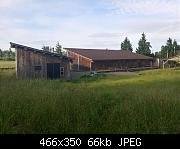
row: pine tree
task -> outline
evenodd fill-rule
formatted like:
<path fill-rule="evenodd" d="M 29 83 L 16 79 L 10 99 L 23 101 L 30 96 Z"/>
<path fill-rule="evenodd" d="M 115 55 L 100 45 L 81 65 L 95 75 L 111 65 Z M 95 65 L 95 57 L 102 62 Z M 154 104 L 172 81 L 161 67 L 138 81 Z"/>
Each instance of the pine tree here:
<path fill-rule="evenodd" d="M 174 51 L 174 56 L 180 54 L 180 45 L 178 45 L 176 40 L 174 38 L 173 45 L 174 50 L 173 53 Z"/>
<path fill-rule="evenodd" d="M 138 48 L 136 49 L 136 53 L 137 53 L 149 56 L 151 54 L 151 50 L 149 49 L 153 46 L 150 45 L 150 42 L 147 42 L 145 34 L 143 32 L 142 37 L 139 41 L 138 44 Z"/>
<path fill-rule="evenodd" d="M 50 52 L 50 47 L 48 46 L 43 46 L 42 49 L 44 51 Z"/>
<path fill-rule="evenodd" d="M 55 48 L 55 52 L 59 54 L 62 54 L 62 47 L 58 41 Z"/>
<path fill-rule="evenodd" d="M 3 55 L 3 53 L 1 49 L 0 50 L 0 59 L 2 59 Z"/>
<path fill-rule="evenodd" d="M 160 53 L 161 57 L 166 58 L 172 57 L 180 53 L 180 45 L 178 45 L 176 40 L 174 38 L 174 42 L 170 37 L 167 41 L 165 47 L 164 44 L 161 48 L 161 49 Z"/>
<path fill-rule="evenodd" d="M 128 40 L 127 36 L 125 39 L 121 44 L 121 50 L 128 50 L 132 52 L 133 50 L 132 46 L 130 42 L 130 40 Z"/>

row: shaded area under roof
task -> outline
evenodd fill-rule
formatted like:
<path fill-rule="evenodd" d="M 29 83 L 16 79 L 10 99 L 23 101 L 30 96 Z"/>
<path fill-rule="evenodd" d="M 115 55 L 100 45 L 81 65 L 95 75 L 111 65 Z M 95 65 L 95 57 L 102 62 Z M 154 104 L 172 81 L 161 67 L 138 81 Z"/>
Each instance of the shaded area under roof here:
<path fill-rule="evenodd" d="M 17 48 L 22 49 L 27 51 L 31 51 L 31 52 L 40 54 L 44 55 L 48 55 L 49 56 L 61 58 L 68 61 L 72 61 L 73 60 L 69 57 L 59 54 L 47 51 L 45 51 L 41 50 L 26 46 L 18 44 L 11 42 L 10 41 L 11 48 Z"/>
<path fill-rule="evenodd" d="M 150 60 L 154 58 L 147 56 L 131 52 L 132 51 L 119 50 L 115 50 L 99 49 L 88 49 L 72 48 L 65 48 L 63 49 L 68 50 L 78 54 L 86 57 L 93 60 L 112 60 L 129 59 L 146 59 Z"/>

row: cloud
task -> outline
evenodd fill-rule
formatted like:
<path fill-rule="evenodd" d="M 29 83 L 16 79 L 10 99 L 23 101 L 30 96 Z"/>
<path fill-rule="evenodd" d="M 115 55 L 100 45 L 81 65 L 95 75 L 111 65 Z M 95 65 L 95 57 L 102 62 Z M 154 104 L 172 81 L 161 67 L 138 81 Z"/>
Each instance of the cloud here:
<path fill-rule="evenodd" d="M 2 9 L 13 8 L 15 6 L 21 5 L 22 2 L 23 4 L 24 0 L 0 0 L 0 8 Z M 27 1 L 28 1 L 29 0 L 27 0 Z"/>
<path fill-rule="evenodd" d="M 5 8 L 10 6 L 13 2 L 12 0 L 1 0 L 0 3 L 0 8 Z"/>
<path fill-rule="evenodd" d="M 89 36 L 89 37 L 96 38 L 118 38 L 122 35 L 118 33 L 107 33 L 103 32 L 105 33 L 94 33 L 90 35 Z"/>
<path fill-rule="evenodd" d="M 111 8 L 114 7 L 114 9 L 113 13 L 118 14 L 130 14 L 137 15 L 135 14 L 148 15 L 165 15 L 165 17 L 170 16 L 175 17 L 179 16 L 180 2 L 179 0 L 170 0 L 172 1 L 166 0 L 127 0 L 123 1 L 115 0 L 107 0 L 108 3 L 111 4 Z"/>
<path fill-rule="evenodd" d="M 143 31 L 146 33 L 148 41 L 150 41 L 154 49 L 160 50 L 161 44 L 166 42 L 167 38 L 170 37 L 177 39 L 178 43 L 180 40 L 179 19 L 178 15 L 179 11 L 178 0 L 167 1 L 169 0 L 127 0 L 123 1 L 113 0 L 86 0 L 88 1 L 80 0 L 26 0 L 0 0 L 0 48 L 8 48 L 10 41 L 16 42 L 34 47 L 41 48 L 43 44 L 52 46 L 56 44 L 56 41 L 60 41 L 64 47 L 80 47 L 85 48 L 89 47 L 93 48 L 102 48 L 119 49 L 120 44 L 126 36 L 129 38 L 135 49 L 139 40 Z"/>
<path fill-rule="evenodd" d="M 129 30 L 129 32 L 157 32 L 162 33 L 177 32 L 177 35 L 180 31 L 180 21 L 174 20 L 162 20 L 150 19 L 148 20 L 140 19 L 137 21 L 131 21 L 126 25 L 126 28 L 130 29 Z"/>

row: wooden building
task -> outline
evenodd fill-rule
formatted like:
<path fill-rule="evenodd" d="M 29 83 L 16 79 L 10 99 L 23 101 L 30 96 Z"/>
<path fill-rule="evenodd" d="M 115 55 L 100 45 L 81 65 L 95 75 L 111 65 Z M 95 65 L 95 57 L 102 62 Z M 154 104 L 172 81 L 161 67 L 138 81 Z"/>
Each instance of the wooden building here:
<path fill-rule="evenodd" d="M 70 76 L 70 63 L 72 62 L 71 58 L 57 54 L 50 52 L 48 52 L 29 47 L 14 43 L 10 43 L 11 47 L 11 48 L 15 48 L 16 52 L 16 75 L 18 79 L 52 79 L 65 78 L 69 78 Z"/>
<path fill-rule="evenodd" d="M 121 71 L 134 69 L 138 69 L 151 68 L 153 64 L 153 59 L 154 58 L 143 55 L 135 53 L 128 51 L 121 50 L 93 49 L 86 49 L 68 48 L 64 48 L 66 51 L 68 56 L 72 58 L 73 62 L 72 66 L 72 70 L 77 71 L 92 71 L 90 70 L 97 71 Z"/>

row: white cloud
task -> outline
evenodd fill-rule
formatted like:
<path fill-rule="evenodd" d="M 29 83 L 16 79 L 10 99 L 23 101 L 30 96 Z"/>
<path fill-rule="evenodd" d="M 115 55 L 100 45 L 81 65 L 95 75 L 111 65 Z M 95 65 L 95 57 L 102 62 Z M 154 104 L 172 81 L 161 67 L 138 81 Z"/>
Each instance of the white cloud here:
<path fill-rule="evenodd" d="M 94 38 L 118 38 L 122 35 L 118 33 L 102 32 L 104 33 L 94 33 L 90 35 L 89 36 L 89 37 Z"/>
<path fill-rule="evenodd" d="M 0 3 L 0 8 L 4 8 L 10 6 L 12 4 L 12 0 L 1 0 Z"/>
<path fill-rule="evenodd" d="M 165 43 L 168 37 L 176 38 L 180 43 L 179 15 L 178 17 L 179 9 L 178 0 L 166 1 L 168 0 L 128 0 L 124 1 L 114 0 L 101 0 L 104 13 L 98 13 L 101 9 L 97 7 L 95 1 L 91 2 L 93 4 L 86 4 L 87 1 L 79 0 L 74 1 L 72 0 L 51 0 L 53 1 L 45 0 L 0 0 L 0 48 L 6 48 L 9 46 L 9 42 L 11 41 L 39 48 L 41 48 L 43 44 L 53 46 L 58 40 L 62 43 L 64 47 L 100 48 L 119 49 L 121 43 L 127 35 L 135 49 L 143 31 L 146 33 L 148 41 L 150 41 L 155 50 L 160 50 L 160 46 Z M 97 9 L 94 9 L 95 5 Z M 108 10 L 112 10 L 112 13 Z"/>
<path fill-rule="evenodd" d="M 179 0 L 126 0 L 122 1 L 116 0 L 107 0 L 107 2 L 111 4 L 115 7 L 114 12 L 114 13 L 119 14 L 136 14 L 149 15 L 153 15 L 162 14 L 166 16 L 164 17 L 170 16 L 175 17 L 179 16 L 180 2 Z"/>
<path fill-rule="evenodd" d="M 22 2 L 24 1 L 22 0 L 0 0 L 0 8 L 2 9 L 3 8 L 7 8 L 12 7 L 21 3 Z"/>

